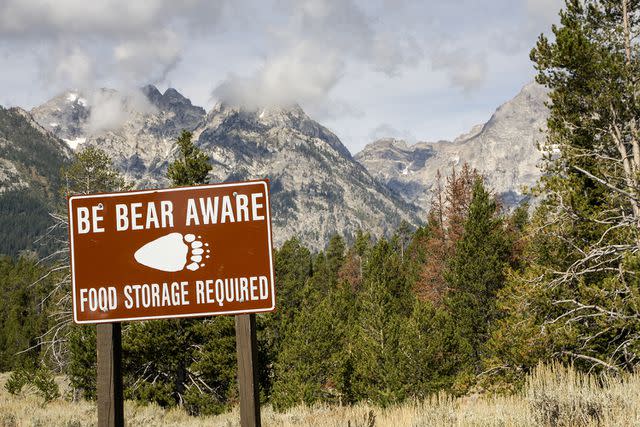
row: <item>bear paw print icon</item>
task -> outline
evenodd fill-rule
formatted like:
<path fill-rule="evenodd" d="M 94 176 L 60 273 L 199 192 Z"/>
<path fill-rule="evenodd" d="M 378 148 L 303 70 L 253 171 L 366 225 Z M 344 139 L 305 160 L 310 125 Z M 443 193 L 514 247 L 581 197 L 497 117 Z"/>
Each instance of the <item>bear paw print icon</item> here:
<path fill-rule="evenodd" d="M 206 265 L 204 261 L 210 257 L 209 243 L 201 241 L 201 236 L 196 237 L 193 233 L 184 235 L 180 233 L 174 232 L 158 238 L 145 244 L 135 252 L 134 257 L 138 263 L 147 267 L 166 272 L 177 272 L 186 269 L 195 271 Z"/>

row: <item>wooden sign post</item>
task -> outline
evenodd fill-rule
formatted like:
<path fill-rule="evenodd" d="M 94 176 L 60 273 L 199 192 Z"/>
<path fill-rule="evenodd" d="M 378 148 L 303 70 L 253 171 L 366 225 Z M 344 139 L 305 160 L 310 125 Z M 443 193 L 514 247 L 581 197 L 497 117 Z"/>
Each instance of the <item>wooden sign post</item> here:
<path fill-rule="evenodd" d="M 98 427 L 124 427 L 124 418 L 123 395 L 121 362 L 122 358 L 121 343 L 121 327 L 120 323 L 103 323 L 97 325 L 97 396 L 98 418 Z"/>
<path fill-rule="evenodd" d="M 238 367 L 238 375 L 240 406 L 241 427 L 261 427 L 258 381 L 257 347 L 256 326 L 255 314 L 249 314 L 247 315 L 237 315 L 235 320 Z"/>
<path fill-rule="evenodd" d="M 260 419 L 257 383 L 257 350 L 254 313 L 269 312 L 275 310 L 275 296 L 269 191 L 268 179 L 245 182 L 217 184 L 167 189 L 73 196 L 68 199 L 69 215 L 69 234 L 74 322 L 79 323 L 98 324 L 98 404 L 99 426 L 123 426 L 120 322 L 129 321 L 219 315 L 237 315 L 236 321 L 242 422 L 242 426 L 260 426 Z"/>

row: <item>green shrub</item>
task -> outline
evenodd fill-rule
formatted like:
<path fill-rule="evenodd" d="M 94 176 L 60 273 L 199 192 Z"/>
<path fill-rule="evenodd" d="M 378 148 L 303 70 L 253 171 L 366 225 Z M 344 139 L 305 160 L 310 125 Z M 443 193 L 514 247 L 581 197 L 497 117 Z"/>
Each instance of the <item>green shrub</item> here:
<path fill-rule="evenodd" d="M 14 396 L 19 395 L 22 391 L 24 387 L 29 381 L 29 377 L 25 369 L 19 369 L 12 372 L 5 384 L 5 388 L 8 392 L 10 394 Z"/>
<path fill-rule="evenodd" d="M 37 395 L 42 398 L 45 403 L 56 399 L 60 397 L 60 393 L 59 388 L 51 371 L 44 367 L 33 369 L 20 368 L 12 372 L 5 385 L 5 389 L 12 395 L 16 396 L 21 394 L 26 386 L 30 389 Z"/>

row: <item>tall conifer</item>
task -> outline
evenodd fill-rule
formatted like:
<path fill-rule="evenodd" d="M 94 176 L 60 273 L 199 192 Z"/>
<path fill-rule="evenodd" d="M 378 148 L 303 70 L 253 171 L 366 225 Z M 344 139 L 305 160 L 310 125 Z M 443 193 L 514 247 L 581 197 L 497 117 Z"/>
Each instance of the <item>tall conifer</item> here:
<path fill-rule="evenodd" d="M 479 373 L 483 345 L 487 338 L 489 325 L 496 317 L 495 299 L 498 291 L 504 284 L 504 276 L 509 257 L 509 250 L 501 218 L 497 214 L 496 202 L 484 187 L 482 180 L 477 178 L 473 187 L 472 198 L 467 217 L 463 224 L 462 236 L 456 246 L 455 256 L 449 261 L 445 276 L 450 289 L 446 299 L 445 304 L 456 324 L 457 333 L 463 344 L 459 358 L 460 366 L 474 374 Z"/>

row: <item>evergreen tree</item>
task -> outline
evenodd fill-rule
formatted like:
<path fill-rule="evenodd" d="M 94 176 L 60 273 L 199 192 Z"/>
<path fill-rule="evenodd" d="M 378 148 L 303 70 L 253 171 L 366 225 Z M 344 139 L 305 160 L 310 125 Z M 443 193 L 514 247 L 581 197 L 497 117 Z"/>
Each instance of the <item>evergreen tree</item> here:
<path fill-rule="evenodd" d="M 208 175 L 212 168 L 209 157 L 198 148 L 192 141 L 192 133 L 184 129 L 176 142 L 179 152 L 179 157 L 172 163 L 168 167 L 167 175 L 174 186 L 189 186 L 208 183 Z"/>
<path fill-rule="evenodd" d="M 312 276 L 312 256 L 309 250 L 301 244 L 300 240 L 296 238 L 292 238 L 284 243 L 276 252 L 274 266 L 276 281 L 276 289 L 278 301 L 278 310 L 273 314 L 284 320 L 292 320 L 302 303 L 304 296 L 304 288 L 307 281 Z"/>
<path fill-rule="evenodd" d="M 343 238 L 338 234 L 336 234 L 330 238 L 326 251 L 327 269 L 328 277 L 331 287 L 335 287 L 338 279 L 338 273 L 344 262 L 345 256 L 345 243 Z"/>
<path fill-rule="evenodd" d="M 459 353 L 461 346 L 460 337 L 457 330 L 457 321 L 446 309 L 439 307 L 434 307 L 431 302 L 416 299 L 411 315 L 399 325 L 398 356 L 398 364 L 400 395 L 405 398 L 425 398 L 432 394 L 444 389 L 450 389 L 459 371 L 458 358 L 454 356 Z"/>
<path fill-rule="evenodd" d="M 336 293 L 326 296 L 317 295 L 314 303 L 308 302 L 292 322 L 287 325 L 283 344 L 278 354 L 275 369 L 276 379 L 274 385 L 273 402 L 277 409 L 284 409 L 302 403 L 309 405 L 319 402 L 334 403 L 342 403 L 341 392 L 338 386 L 343 358 L 343 348 L 345 336 L 345 324 L 340 321 L 341 313 L 336 311 L 337 306 L 334 300 Z"/>
<path fill-rule="evenodd" d="M 396 239 L 398 243 L 401 257 L 401 260 L 404 261 L 405 253 L 411 241 L 412 233 L 412 227 L 406 220 L 402 220 L 400 224 L 396 233 Z"/>
<path fill-rule="evenodd" d="M 296 238 L 292 238 L 284 243 L 274 254 L 274 269 L 276 284 L 277 310 L 265 317 L 265 322 L 264 338 L 267 342 L 268 360 L 275 360 L 280 348 L 288 324 L 294 320 L 298 312 L 302 309 L 307 281 L 312 276 L 312 256 L 309 250 Z"/>
<path fill-rule="evenodd" d="M 284 278 L 298 280 L 290 283 L 296 287 L 298 306 L 287 305 L 292 301 L 287 300 L 281 316 L 286 316 L 289 320 L 284 327 L 284 337 L 278 350 L 274 372 L 273 403 L 279 409 L 284 409 L 299 403 L 312 404 L 317 402 L 346 404 L 352 402 L 354 398 L 351 385 L 352 373 L 352 360 L 348 346 L 351 328 L 355 315 L 355 295 L 349 283 L 342 280 L 341 273 L 345 264 L 345 247 L 343 238 L 335 234 L 328 243 L 326 255 L 322 252 L 315 256 L 312 268 L 313 274 L 305 281 L 306 264 L 295 263 L 292 267 L 299 272 L 296 277 Z M 292 249 L 300 243 L 296 241 L 289 241 L 278 254 L 279 260 L 277 265 L 282 265 L 284 256 L 290 255 L 287 265 L 299 257 Z M 349 252 L 364 251 L 364 235 L 359 233 L 354 247 Z M 299 252 L 305 260 L 309 259 L 308 251 Z M 286 309 L 292 310 L 296 315 L 287 315 Z"/>
<path fill-rule="evenodd" d="M 397 350 L 399 325 L 409 314 L 413 303 L 413 299 L 408 282 L 405 278 L 399 252 L 395 249 L 398 243 L 381 240 L 371 249 L 365 268 L 363 288 L 358 296 L 358 311 L 355 328 L 353 332 L 351 354 L 353 358 L 353 378 L 352 382 L 353 392 L 356 399 L 370 399 L 380 404 L 387 405 L 402 399 L 400 380 L 400 369 Z"/>
<path fill-rule="evenodd" d="M 82 398 L 92 400 L 97 397 L 96 391 L 97 363 L 96 327 L 92 325 L 75 325 L 70 328 L 68 335 L 68 352 L 69 350 L 68 364 L 66 368 L 74 399 Z"/>
<path fill-rule="evenodd" d="M 371 242 L 371 238 L 370 234 L 361 232 L 363 231 L 357 229 L 354 244 L 348 250 L 346 254 L 341 268 L 338 272 L 338 280 L 343 286 L 348 285 L 353 293 L 360 290 L 363 279 L 363 271 L 365 259 L 370 248 Z"/>
<path fill-rule="evenodd" d="M 460 173 L 453 169 L 444 186 L 442 184 L 442 179 L 438 170 L 436 187 L 432 199 L 432 207 L 427 218 L 427 225 L 420 238 L 414 241 L 413 255 L 420 255 L 424 260 L 420 268 L 420 275 L 414 286 L 415 291 L 419 298 L 430 301 L 437 306 L 441 305 L 448 291 L 448 285 L 444 275 L 448 259 L 454 256 L 457 242 L 461 238 L 463 227 L 471 201 L 473 184 L 480 175 L 465 162 Z M 416 247 L 415 243 L 421 245 Z"/>
<path fill-rule="evenodd" d="M 560 24 L 553 27 L 553 39 L 541 35 L 530 55 L 538 70 L 537 81 L 550 89 L 548 133 L 542 148 L 548 153 L 545 164 L 546 172 L 540 183 L 541 202 L 533 216 L 524 253 L 530 264 L 510 275 L 509 284 L 499 298 L 506 317 L 498 323 L 491 340 L 492 352 L 486 365 L 509 380 L 520 378 L 541 359 L 556 358 L 585 368 L 615 371 L 635 368 L 640 360 L 640 316 L 637 309 L 640 296 L 637 277 L 640 213 L 640 136 L 637 129 L 640 112 L 638 85 L 640 74 L 640 49 L 635 36 L 640 31 L 639 2 L 635 0 L 569 0 L 560 15 Z"/>
<path fill-rule="evenodd" d="M 47 315 L 47 306 L 42 302 L 54 287 L 50 277 L 40 280 L 46 271 L 38 264 L 38 260 L 28 254 L 24 254 L 16 260 L 6 257 L 0 257 L 0 372 L 12 370 L 22 367 L 37 367 L 44 353 L 41 336 L 46 332 L 50 325 Z"/>
<path fill-rule="evenodd" d="M 314 259 L 312 276 L 305 280 L 305 264 L 296 263 L 292 266 L 296 276 L 284 278 L 297 288 L 295 292 L 298 307 L 294 316 L 285 312 L 282 316 L 287 316 L 289 320 L 279 327 L 284 331 L 284 337 L 276 355 L 275 376 L 273 391 L 273 401 L 277 408 L 282 409 L 300 403 L 312 404 L 319 401 L 334 403 L 347 403 L 351 398 L 350 390 L 345 390 L 345 380 L 345 359 L 344 348 L 353 307 L 349 286 L 339 286 L 339 273 L 344 263 L 344 240 L 337 235 L 332 237 L 327 247 L 327 254 L 319 253 Z M 284 256 L 289 256 L 288 265 L 296 259 L 299 242 L 293 240 L 284 245 L 278 255 L 277 266 L 282 266 L 285 261 Z M 292 307 L 293 289 L 278 300 L 287 308 Z M 310 259 L 306 250 L 299 254 L 305 259 Z"/>
<path fill-rule="evenodd" d="M 483 345 L 488 337 L 488 328 L 497 316 L 495 304 L 496 294 L 504 284 L 504 274 L 509 258 L 509 248 L 501 218 L 497 214 L 496 202 L 484 188 L 482 180 L 477 178 L 473 188 L 473 194 L 467 217 L 463 225 L 462 238 L 457 242 L 455 255 L 448 263 L 446 277 L 450 290 L 446 297 L 445 304 L 456 324 L 456 332 L 463 343 L 459 353 L 455 357 L 459 358 L 460 368 L 471 376 L 480 373 Z"/>
<path fill-rule="evenodd" d="M 181 405 L 192 414 L 212 414 L 219 413 L 226 409 L 230 400 L 235 394 L 235 342 L 233 317 L 217 317 L 209 319 L 192 319 L 160 320 L 132 323 L 128 329 L 123 344 L 127 390 L 127 396 L 145 402 L 154 402 L 165 407 Z"/>
<path fill-rule="evenodd" d="M 62 179 L 65 196 L 76 194 L 85 194 L 105 192 L 126 191 L 132 187 L 130 186 L 113 166 L 111 160 L 103 150 L 90 146 L 76 153 L 74 161 L 68 166 L 62 168 Z"/>

